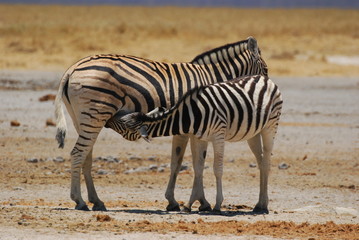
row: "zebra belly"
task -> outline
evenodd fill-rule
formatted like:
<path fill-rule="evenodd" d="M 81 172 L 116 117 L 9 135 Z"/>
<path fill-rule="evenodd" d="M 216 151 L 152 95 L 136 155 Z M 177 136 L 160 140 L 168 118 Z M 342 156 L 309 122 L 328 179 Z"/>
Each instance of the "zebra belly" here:
<path fill-rule="evenodd" d="M 234 131 L 234 129 L 230 129 L 227 131 L 226 132 L 225 137 L 225 141 L 232 142 L 244 141 L 248 140 L 252 138 L 261 132 L 263 128 L 258 128 L 256 131 L 254 124 L 252 124 L 248 131 L 247 126 L 241 127 L 239 131 L 235 134 L 234 133 L 230 131 Z M 264 125 L 265 127 L 265 124 Z"/>

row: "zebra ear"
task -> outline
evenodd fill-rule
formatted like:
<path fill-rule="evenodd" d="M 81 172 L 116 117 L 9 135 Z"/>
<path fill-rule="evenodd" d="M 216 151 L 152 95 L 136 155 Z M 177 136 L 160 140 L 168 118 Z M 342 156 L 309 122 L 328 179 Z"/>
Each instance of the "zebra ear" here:
<path fill-rule="evenodd" d="M 139 132 L 141 136 L 145 141 L 150 142 L 150 139 L 148 137 L 148 133 L 146 128 L 147 127 L 142 125 L 139 130 Z"/>
<path fill-rule="evenodd" d="M 247 38 L 248 42 L 247 45 L 248 43 L 248 49 L 253 53 L 256 58 L 260 58 L 259 53 L 259 51 L 257 41 L 254 37 L 251 36 Z"/>

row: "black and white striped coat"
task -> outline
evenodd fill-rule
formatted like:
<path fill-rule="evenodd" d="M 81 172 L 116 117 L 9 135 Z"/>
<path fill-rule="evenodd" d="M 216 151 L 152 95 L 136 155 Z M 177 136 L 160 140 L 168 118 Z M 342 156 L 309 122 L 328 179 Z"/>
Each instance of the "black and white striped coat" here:
<path fill-rule="evenodd" d="M 219 211 L 223 200 L 221 179 L 223 170 L 223 157 L 225 141 L 233 142 L 247 140 L 259 164 L 261 181 L 259 201 L 254 210 L 268 213 L 267 181 L 269 172 L 269 166 L 274 137 L 276 133 L 282 106 L 281 94 L 278 88 L 268 77 L 258 75 L 249 77 L 240 78 L 225 82 L 199 87 L 191 90 L 173 107 L 166 111 L 158 109 L 147 114 L 138 112 L 116 117 L 109 123 L 114 129 L 122 129 L 118 132 L 126 131 L 123 135 L 127 140 L 136 140 L 142 137 L 146 139 L 163 136 L 180 135 L 191 135 L 203 142 L 212 142 L 214 150 L 214 170 L 217 181 L 217 200 L 214 209 Z M 204 189 L 194 189 L 187 207 L 189 210 L 195 200 L 203 200 L 196 197 Z"/>
<path fill-rule="evenodd" d="M 194 87 L 229 80 L 242 75 L 261 74 L 267 75 L 267 67 L 260 55 L 260 51 L 254 38 L 250 37 L 246 40 L 216 48 L 198 56 L 190 63 L 166 63 L 153 61 L 137 57 L 125 55 L 96 55 L 85 58 L 76 63 L 67 70 L 61 81 L 55 103 L 55 112 L 58 131 L 56 136 L 60 147 L 63 147 L 66 131 L 66 123 L 62 106 L 63 101 L 79 136 L 71 152 L 71 197 L 76 203 L 76 209 L 83 210 L 89 210 L 81 195 L 80 182 L 81 169 L 84 175 L 90 202 L 94 204 L 93 210 L 106 210 L 104 203 L 98 198 L 94 185 L 91 173 L 92 161 L 92 149 L 101 130 L 116 113 L 137 112 L 146 112 L 157 107 L 164 107 L 169 108 L 174 105 L 183 94 Z M 167 187 L 166 196 L 169 202 L 167 210 L 179 210 L 179 205 L 174 196 L 174 191 L 176 179 L 189 137 L 183 136 L 177 136 L 173 138 L 170 180 Z"/>

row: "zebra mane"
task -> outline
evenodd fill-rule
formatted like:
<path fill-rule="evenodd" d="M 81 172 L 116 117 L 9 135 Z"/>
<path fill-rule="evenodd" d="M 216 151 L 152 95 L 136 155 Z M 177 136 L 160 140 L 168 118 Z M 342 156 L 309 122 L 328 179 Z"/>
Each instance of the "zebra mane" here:
<path fill-rule="evenodd" d="M 219 61 L 216 57 L 215 59 L 211 58 L 211 55 L 221 53 L 222 55 L 223 50 L 227 50 L 231 48 L 236 48 L 234 47 L 239 46 L 245 44 L 245 49 L 247 49 L 254 53 L 255 56 L 259 57 L 260 53 L 260 51 L 257 45 L 257 42 L 255 38 L 250 36 L 245 40 L 244 40 L 237 42 L 224 45 L 223 46 L 212 49 L 197 56 L 190 62 L 193 64 L 204 64 L 215 63 Z M 208 62 L 209 59 L 212 62 Z"/>

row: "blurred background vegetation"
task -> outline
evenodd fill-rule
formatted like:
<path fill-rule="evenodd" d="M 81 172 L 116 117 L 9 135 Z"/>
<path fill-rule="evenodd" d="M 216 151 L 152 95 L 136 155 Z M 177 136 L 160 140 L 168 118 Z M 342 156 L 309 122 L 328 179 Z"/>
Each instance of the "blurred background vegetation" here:
<path fill-rule="evenodd" d="M 252 35 L 256 38 L 269 67 L 271 75 L 298 76 L 359 76 L 359 68 L 356 62 L 343 65 L 329 61 L 333 56 L 346 57 L 355 59 L 359 57 L 359 10 L 321 9 L 255 9 L 221 8 L 163 7 L 85 6 L 36 5 L 2 5 L 0 8 L 0 69 L 24 69 L 64 71 L 76 61 L 89 55 L 103 53 L 129 54 L 160 61 L 174 62 L 189 61 L 200 53 L 225 44 L 242 40 Z"/>

